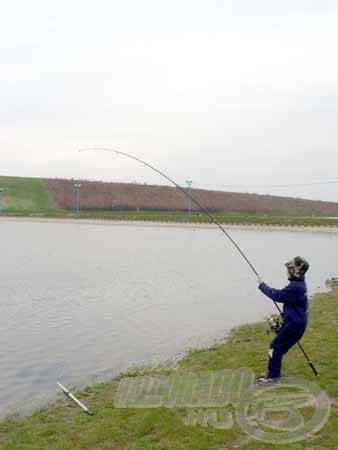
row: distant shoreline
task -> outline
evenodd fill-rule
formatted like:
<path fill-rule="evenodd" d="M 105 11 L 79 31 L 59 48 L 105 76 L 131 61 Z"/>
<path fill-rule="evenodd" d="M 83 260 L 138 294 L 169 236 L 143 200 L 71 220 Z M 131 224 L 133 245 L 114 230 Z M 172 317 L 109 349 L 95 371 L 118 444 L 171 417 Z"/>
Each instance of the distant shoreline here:
<path fill-rule="evenodd" d="M 0 218 L 0 222 L 18 222 L 23 221 L 35 223 L 74 223 L 86 225 L 106 225 L 121 226 L 162 227 L 168 228 L 215 229 L 215 224 L 209 223 L 169 221 L 135 220 L 125 220 L 102 218 L 93 218 L 57 217 L 43 217 L 39 216 L 35 217 L 25 216 L 10 216 L 2 215 Z M 338 226 L 326 225 L 319 226 L 303 225 L 284 225 L 262 224 L 220 223 L 225 229 L 255 231 L 283 231 L 321 233 L 338 233 Z"/>

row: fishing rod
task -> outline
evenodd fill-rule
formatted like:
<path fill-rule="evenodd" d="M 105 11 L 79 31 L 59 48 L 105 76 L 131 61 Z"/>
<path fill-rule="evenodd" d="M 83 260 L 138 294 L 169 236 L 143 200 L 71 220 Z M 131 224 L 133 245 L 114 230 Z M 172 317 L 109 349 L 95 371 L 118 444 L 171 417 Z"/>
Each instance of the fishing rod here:
<path fill-rule="evenodd" d="M 128 158 L 134 160 L 156 172 L 167 180 L 183 193 L 208 217 L 211 222 L 216 225 L 237 250 L 247 263 L 255 275 L 260 276 L 254 266 L 241 248 L 226 230 L 206 208 L 187 191 L 167 175 L 151 164 L 131 154 L 110 148 L 100 147 L 89 147 L 80 149 L 79 152 L 96 151 L 108 152 L 127 157 Z M 318 372 L 300 342 L 298 340 L 297 344 L 304 356 L 314 374 L 318 376 Z M 278 304 L 274 300 L 274 303 L 281 317 L 283 318 L 283 314 L 281 309 Z"/>

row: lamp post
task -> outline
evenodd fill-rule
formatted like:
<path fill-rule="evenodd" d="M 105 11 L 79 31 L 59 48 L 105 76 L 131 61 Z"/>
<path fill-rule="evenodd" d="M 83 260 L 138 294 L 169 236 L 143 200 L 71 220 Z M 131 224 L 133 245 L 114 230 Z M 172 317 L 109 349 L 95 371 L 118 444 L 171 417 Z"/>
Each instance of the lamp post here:
<path fill-rule="evenodd" d="M 191 195 L 190 197 L 191 187 L 192 182 L 191 180 L 187 180 L 186 182 L 188 186 L 188 215 L 191 216 L 192 208 Z"/>
<path fill-rule="evenodd" d="M 3 194 L 4 188 L 0 188 L 0 213 L 4 212 L 3 211 Z"/>
<path fill-rule="evenodd" d="M 79 214 L 80 210 L 80 192 L 81 184 L 74 184 L 74 185 L 76 192 L 76 213 Z"/>

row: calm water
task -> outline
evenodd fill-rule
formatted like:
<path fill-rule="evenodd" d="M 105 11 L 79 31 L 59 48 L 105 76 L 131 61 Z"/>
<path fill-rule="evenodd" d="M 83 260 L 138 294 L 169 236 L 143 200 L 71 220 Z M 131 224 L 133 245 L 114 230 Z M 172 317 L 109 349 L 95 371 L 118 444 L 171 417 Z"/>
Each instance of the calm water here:
<path fill-rule="evenodd" d="M 58 379 L 65 384 L 79 386 L 116 375 L 128 361 L 175 354 L 191 347 L 205 346 L 222 337 L 235 325 L 261 319 L 274 310 L 273 305 L 258 292 L 255 276 L 217 229 L 201 229 L 139 225 L 38 222 L 2 219 L 0 223 L 1 236 L 0 309 L 0 415 L 17 411 L 26 412 L 54 397 L 58 391 L 55 384 Z M 296 254 L 302 254 L 311 261 L 311 270 L 308 279 L 310 293 L 325 289 L 325 279 L 338 274 L 338 234 L 303 233 L 232 230 L 231 234 L 243 247 L 266 280 L 278 288 L 286 284 L 283 263 Z"/>

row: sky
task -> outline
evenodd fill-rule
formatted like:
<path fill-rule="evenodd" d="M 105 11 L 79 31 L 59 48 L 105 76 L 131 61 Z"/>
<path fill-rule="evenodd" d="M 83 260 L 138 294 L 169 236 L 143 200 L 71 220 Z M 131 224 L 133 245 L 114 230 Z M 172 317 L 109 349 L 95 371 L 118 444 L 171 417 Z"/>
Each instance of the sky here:
<path fill-rule="evenodd" d="M 2 4 L 0 20 L 0 175 L 55 177 L 166 184 L 159 176 L 133 161 L 105 152 L 77 152 L 82 147 L 117 148 L 150 162 L 181 184 L 190 179 L 193 186 L 247 192 L 254 192 L 333 201 L 338 201 L 338 183 L 298 185 L 338 180 L 338 0 L 170 0 L 78 1 L 12 0 Z"/>

